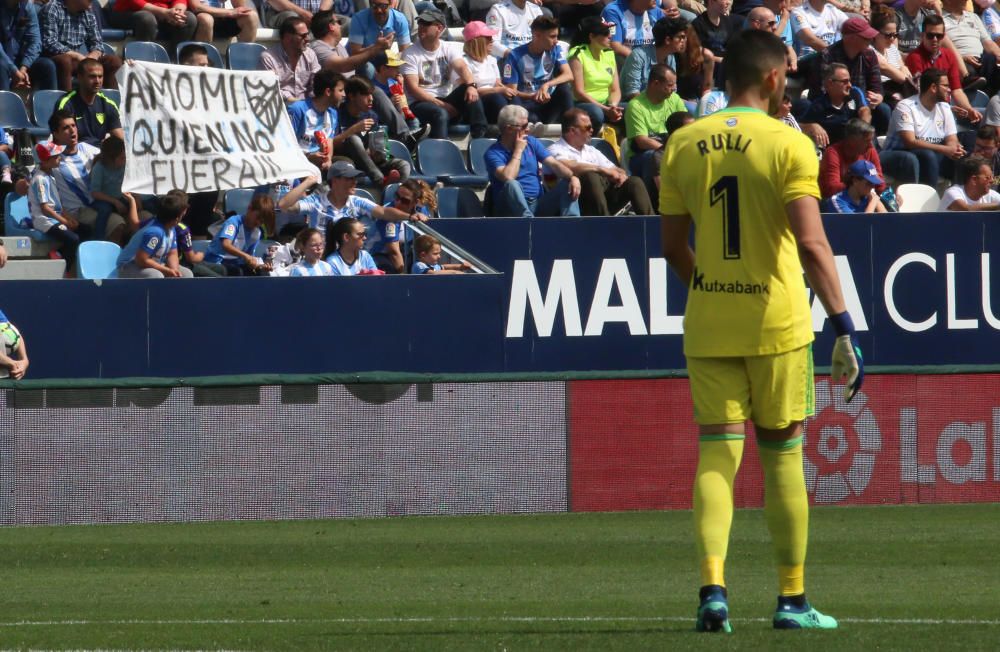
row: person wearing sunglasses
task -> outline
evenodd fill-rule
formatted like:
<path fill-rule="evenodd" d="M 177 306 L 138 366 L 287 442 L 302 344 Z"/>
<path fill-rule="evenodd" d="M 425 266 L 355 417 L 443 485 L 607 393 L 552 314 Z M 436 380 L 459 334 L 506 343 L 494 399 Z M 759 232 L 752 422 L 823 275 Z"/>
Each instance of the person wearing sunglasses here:
<path fill-rule="evenodd" d="M 991 163 L 986 159 L 975 155 L 962 161 L 959 171 L 964 183 L 952 185 L 943 194 L 937 211 L 993 211 L 1000 210 L 1000 193 L 993 189 L 994 179 Z"/>
<path fill-rule="evenodd" d="M 872 123 L 872 110 L 860 88 L 853 85 L 849 69 L 844 64 L 834 63 L 828 67 L 824 78 L 823 93 L 817 96 L 811 93 L 810 97 L 815 97 L 809 108 L 801 118 L 802 124 L 819 124 L 826 133 L 831 144 L 839 142 L 843 137 L 845 124 L 852 119 L 858 118 L 867 123 Z"/>
<path fill-rule="evenodd" d="M 753 8 L 747 16 L 745 28 L 768 31 L 782 38 L 786 45 L 786 49 L 789 74 L 797 71 L 798 58 L 793 45 L 793 40 L 787 17 L 787 0 L 778 0 L 778 11 L 784 9 L 785 15 L 784 20 L 779 20 L 775 11 L 764 5 Z M 787 37 L 783 34 L 781 30 L 785 30 Z"/>
<path fill-rule="evenodd" d="M 903 62 L 898 46 L 899 35 L 896 12 L 886 6 L 879 6 L 874 9 L 871 24 L 878 33 L 873 42 L 872 49 L 878 60 L 886 100 L 893 105 L 900 99 L 910 95 L 916 88 L 916 84 L 911 73 Z"/>
<path fill-rule="evenodd" d="M 974 125 L 981 120 L 982 116 L 971 104 L 963 87 L 963 81 L 957 57 L 951 49 L 943 46 L 946 32 L 944 20 L 940 15 L 927 15 L 923 21 L 921 44 L 907 56 L 903 62 L 916 78 L 930 68 L 944 71 L 948 78 L 953 108 L 952 109 L 956 117 L 966 119 Z M 970 79 L 973 83 L 965 87 L 970 89 L 982 87 L 985 83 L 980 79 Z"/>

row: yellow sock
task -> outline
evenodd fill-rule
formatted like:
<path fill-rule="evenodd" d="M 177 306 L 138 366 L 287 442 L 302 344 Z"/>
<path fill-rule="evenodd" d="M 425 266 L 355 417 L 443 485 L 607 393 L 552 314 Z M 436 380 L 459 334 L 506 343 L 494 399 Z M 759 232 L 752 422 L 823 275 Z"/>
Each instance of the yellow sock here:
<path fill-rule="evenodd" d="M 701 435 L 699 443 L 699 458 L 693 493 L 696 538 L 701 569 L 702 586 L 709 585 L 725 586 L 724 567 L 733 515 L 733 484 L 743 454 L 744 434 L 717 434 L 713 435 Z"/>
<path fill-rule="evenodd" d="M 804 593 L 804 567 L 808 536 L 808 500 L 803 468 L 802 437 L 779 442 L 758 441 L 758 448 L 765 477 L 765 514 L 775 551 L 779 580 L 779 589 L 782 596 L 800 595 Z"/>

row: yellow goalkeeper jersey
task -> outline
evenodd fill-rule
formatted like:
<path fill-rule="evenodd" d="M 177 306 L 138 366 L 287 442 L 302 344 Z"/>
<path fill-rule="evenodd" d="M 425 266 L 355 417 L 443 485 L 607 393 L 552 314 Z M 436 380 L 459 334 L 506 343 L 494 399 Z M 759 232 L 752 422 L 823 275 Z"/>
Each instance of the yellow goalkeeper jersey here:
<path fill-rule="evenodd" d="M 800 348 L 814 339 L 806 290 L 796 245 L 784 207 L 793 200 L 806 196 L 819 198 L 817 157 L 812 142 L 802 134 L 756 109 L 733 107 L 702 118 L 672 134 L 664 154 L 661 168 L 660 213 L 691 215 L 695 231 L 695 264 L 684 319 L 684 353 L 689 356 L 708 357 L 747 356 L 778 353 Z"/>

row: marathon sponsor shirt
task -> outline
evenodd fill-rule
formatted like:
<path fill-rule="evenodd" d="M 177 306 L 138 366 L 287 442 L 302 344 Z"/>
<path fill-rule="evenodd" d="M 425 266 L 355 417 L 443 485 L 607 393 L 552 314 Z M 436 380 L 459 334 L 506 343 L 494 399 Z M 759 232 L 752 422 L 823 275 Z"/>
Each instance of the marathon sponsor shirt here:
<path fill-rule="evenodd" d="M 559 44 L 538 56 L 531 54 L 527 45 L 520 46 L 511 51 L 504 59 L 502 70 L 502 80 L 504 84 L 516 84 L 517 91 L 526 92 L 536 92 L 542 84 L 552 79 L 558 68 L 567 62 Z"/>
<path fill-rule="evenodd" d="M 404 63 L 400 70 L 403 75 L 417 75 L 419 87 L 438 98 L 447 97 L 452 91 L 454 87 L 451 74 L 451 69 L 454 62 L 463 58 L 463 47 L 461 43 L 441 41 L 438 48 L 433 52 L 426 50 L 418 40 L 405 50 L 402 55 Z"/>
<path fill-rule="evenodd" d="M 116 262 L 118 268 L 134 261 L 138 252 L 143 251 L 158 264 L 165 264 L 170 253 L 177 250 L 177 244 L 174 229 L 166 229 L 162 223 L 154 220 L 150 222 L 133 235 L 124 249 L 120 252 Z"/>
<path fill-rule="evenodd" d="M 61 155 L 59 167 L 54 171 L 54 176 L 64 210 L 68 213 L 75 214 L 82 208 L 89 206 L 93 203 L 90 188 L 90 172 L 93 166 L 95 158 L 100 154 L 99 148 L 80 141 L 77 145 L 75 153 L 71 154 L 64 151 Z"/>
<path fill-rule="evenodd" d="M 821 11 L 816 11 L 807 0 L 801 5 L 791 10 L 792 30 L 797 35 L 803 29 L 809 29 L 813 35 L 822 40 L 829 46 L 841 38 L 840 31 L 841 27 L 848 17 L 845 13 L 831 4 L 826 3 Z M 798 37 L 796 41 L 799 45 L 798 53 L 800 57 L 817 52 L 812 48 L 799 42 Z"/>
<path fill-rule="evenodd" d="M 363 249 L 359 251 L 357 259 L 352 264 L 348 265 L 340 255 L 339 251 L 332 254 L 325 261 L 330 264 L 332 268 L 334 276 L 349 276 L 356 275 L 363 270 L 376 270 L 377 267 L 371 254 Z"/>
<path fill-rule="evenodd" d="M 367 229 L 375 225 L 372 214 L 377 205 L 371 200 L 354 195 L 350 195 L 344 206 L 339 208 L 333 206 L 326 194 L 320 193 L 315 193 L 300 200 L 290 208 L 288 212 L 295 212 L 303 214 L 307 219 L 307 226 L 324 231 L 329 224 L 333 224 L 344 218 L 350 217 L 360 220 Z"/>
<path fill-rule="evenodd" d="M 937 103 L 932 111 L 928 111 L 921 103 L 918 95 L 899 101 L 892 113 L 885 143 L 883 149 L 890 150 L 906 150 L 898 132 L 907 131 L 912 132 L 917 140 L 940 145 L 948 136 L 957 134 L 957 128 L 953 114 L 948 103 L 942 102 Z"/>
<path fill-rule="evenodd" d="M 288 112 L 293 128 L 301 149 L 306 153 L 314 153 L 319 151 L 320 147 L 316 140 L 315 133 L 322 130 L 326 135 L 331 141 L 339 129 L 339 117 L 337 111 L 331 108 L 322 113 L 316 110 L 311 99 L 306 99 L 295 102 L 288 107 Z"/>
<path fill-rule="evenodd" d="M 41 206 L 46 203 L 57 213 L 63 213 L 62 204 L 57 186 L 53 177 L 37 168 L 31 177 L 28 194 L 28 200 L 33 228 L 44 233 L 54 226 L 61 223 L 42 212 Z"/>
<path fill-rule="evenodd" d="M 222 240 L 230 240 L 232 245 L 247 254 L 253 254 L 255 248 L 261 237 L 262 232 L 259 226 L 248 232 L 243 223 L 244 215 L 235 215 L 226 220 L 210 244 L 204 258 L 205 262 L 220 263 L 224 260 L 236 261 L 236 256 L 230 254 L 223 249 Z"/>
<path fill-rule="evenodd" d="M 509 51 L 521 45 L 527 44 L 531 39 L 531 23 L 543 13 L 541 7 L 530 0 L 526 0 L 524 9 L 519 8 L 510 0 L 505 0 L 497 4 L 493 4 L 486 15 L 485 21 L 489 28 L 497 32 L 492 42 L 491 53 L 494 57 L 501 58 Z"/>
<path fill-rule="evenodd" d="M 804 196 L 819 199 L 818 162 L 812 140 L 760 111 L 745 107 L 729 107 L 675 131 L 666 145 L 661 175 L 660 212 L 666 215 L 690 215 L 695 229 L 695 261 L 684 320 L 684 355 L 700 357 L 750 356 L 782 353 L 800 348 L 813 340 L 812 320 L 796 242 L 786 214 L 785 205 Z"/>
<path fill-rule="evenodd" d="M 631 12 L 628 6 L 628 0 L 618 0 L 605 7 L 601 15 L 604 21 L 611 24 L 611 41 L 621 43 L 630 48 L 646 45 L 652 45 L 654 41 L 651 27 L 660 19 L 664 17 L 663 11 L 659 7 L 655 7 L 638 15 Z"/>

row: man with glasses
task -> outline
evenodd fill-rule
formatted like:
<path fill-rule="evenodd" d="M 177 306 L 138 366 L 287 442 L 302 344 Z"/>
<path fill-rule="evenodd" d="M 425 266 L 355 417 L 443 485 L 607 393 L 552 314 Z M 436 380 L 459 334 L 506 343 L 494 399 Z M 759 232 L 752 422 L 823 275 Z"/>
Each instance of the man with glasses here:
<path fill-rule="evenodd" d="M 553 156 L 567 167 L 579 178 L 581 186 L 580 203 L 580 214 L 603 216 L 615 215 L 631 202 L 632 212 L 638 215 L 653 215 L 653 210 L 649 194 L 641 179 L 629 174 L 610 160 L 599 150 L 589 143 L 593 134 L 593 126 L 589 114 L 577 107 L 565 113 L 561 122 L 562 138 L 547 149 Z"/>
<path fill-rule="evenodd" d="M 492 215 L 500 217 L 569 216 L 580 216 L 578 199 L 581 191 L 580 181 L 569 168 L 556 159 L 536 138 L 527 134 L 528 124 L 528 113 L 524 107 L 512 104 L 502 108 L 498 115 L 499 139 L 484 154 L 490 182 L 489 199 L 492 203 Z M 539 164 L 543 164 L 560 180 L 550 189 L 546 190 L 539 169 Z"/>
<path fill-rule="evenodd" d="M 785 16 L 783 20 L 779 21 L 774 10 L 766 6 L 754 7 L 747 16 L 746 28 L 772 32 L 781 38 L 786 45 L 789 73 L 794 73 L 797 69 L 797 55 L 793 46 L 793 39 L 788 19 L 787 0 L 778 0 L 778 11 L 784 11 Z M 787 33 L 787 37 L 782 33 L 782 29 Z"/>
<path fill-rule="evenodd" d="M 992 188 L 994 181 L 993 171 L 989 161 L 982 157 L 974 156 L 962 161 L 960 168 L 960 173 L 965 182 L 961 184 L 956 184 L 947 189 L 943 195 L 937 211 L 993 211 L 1000 210 L 1000 194 Z"/>
<path fill-rule="evenodd" d="M 923 71 L 920 80 L 920 94 L 900 101 L 894 109 L 884 147 L 880 155 L 882 169 L 899 183 L 919 183 L 936 187 L 943 166 L 950 168 L 946 175 L 950 177 L 951 162 L 964 157 L 965 151 L 958 140 L 956 123 L 948 101 L 953 92 L 950 86 L 948 73 L 931 67 Z"/>
<path fill-rule="evenodd" d="M 871 124 L 872 112 L 861 89 L 853 85 L 849 70 L 844 64 L 835 63 L 829 66 L 824 77 L 824 92 L 815 99 L 800 120 L 802 124 L 818 124 L 826 133 L 830 143 L 836 143 L 843 138 L 845 124 L 850 120 L 856 118 Z"/>
<path fill-rule="evenodd" d="M 390 45 L 395 43 L 400 54 L 411 44 L 410 29 L 406 17 L 400 12 L 391 8 L 389 0 L 372 0 L 369 8 L 363 10 L 355 14 L 351 19 L 348 44 L 352 54 L 357 54 L 376 44 L 380 38 L 387 38 Z"/>
<path fill-rule="evenodd" d="M 317 56 L 313 50 L 307 47 L 311 35 L 306 21 L 301 18 L 293 17 L 285 21 L 279 29 L 280 41 L 262 54 L 259 65 L 261 70 L 269 70 L 275 73 L 279 80 L 280 91 L 286 103 L 292 103 L 311 96 L 313 77 L 321 69 Z"/>
<path fill-rule="evenodd" d="M 677 84 L 675 71 L 664 64 L 655 64 L 650 71 L 648 85 L 644 91 L 629 102 L 626 111 L 626 143 L 623 149 L 623 157 L 630 173 L 643 179 L 651 198 L 657 197 L 657 185 L 655 180 L 659 173 L 661 156 L 666 138 L 666 120 L 673 113 L 687 110 L 683 101 L 676 92 Z"/>
<path fill-rule="evenodd" d="M 464 52 L 461 43 L 441 41 L 441 35 L 446 29 L 446 19 L 438 9 L 426 9 L 417 16 L 418 40 L 403 53 L 404 64 L 401 70 L 411 110 L 420 120 L 422 124 L 431 125 L 430 137 L 443 139 L 447 138 L 449 122 L 461 118 L 470 126 L 471 138 L 483 137 L 488 127 L 484 108 L 478 93 L 473 75 L 463 57 Z"/>
<path fill-rule="evenodd" d="M 686 51 L 688 22 L 681 18 L 671 18 L 667 17 L 656 22 L 652 27 L 653 45 L 636 46 L 625 60 L 620 73 L 620 79 L 623 99 L 629 100 L 636 96 L 646 88 L 651 67 L 655 64 L 666 64 L 676 71 L 676 54 Z"/>
<path fill-rule="evenodd" d="M 962 86 L 962 79 L 956 55 L 949 48 L 941 46 L 946 35 L 943 17 L 936 15 L 929 15 L 924 18 L 921 44 L 906 57 L 905 64 L 915 78 L 930 68 L 942 71 L 947 75 L 949 89 L 955 115 L 960 118 L 964 118 L 974 124 L 979 122 L 982 116 L 971 104 Z"/>

